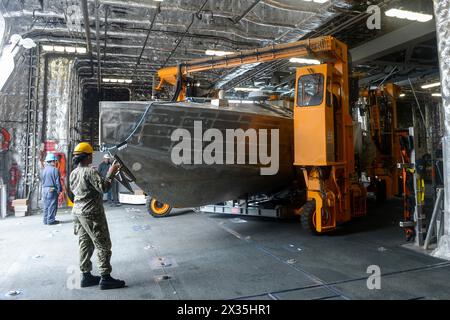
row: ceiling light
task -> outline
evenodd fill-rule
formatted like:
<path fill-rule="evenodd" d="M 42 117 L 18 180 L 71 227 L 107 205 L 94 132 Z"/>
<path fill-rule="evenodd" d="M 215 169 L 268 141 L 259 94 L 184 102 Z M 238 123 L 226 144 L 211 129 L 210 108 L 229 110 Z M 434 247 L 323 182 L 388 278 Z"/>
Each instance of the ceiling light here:
<path fill-rule="evenodd" d="M 440 93 L 433 93 L 432 96 L 435 97 L 442 97 L 442 94 Z"/>
<path fill-rule="evenodd" d="M 102 81 L 108 83 L 125 83 L 129 84 L 133 82 L 132 81 L 131 79 L 126 79 L 110 78 L 103 78 Z"/>
<path fill-rule="evenodd" d="M 212 50 L 206 50 L 205 53 L 206 55 L 211 56 L 223 56 L 235 54 L 235 52 L 224 51 Z"/>
<path fill-rule="evenodd" d="M 406 96 L 407 95 L 403 93 L 398 96 L 402 98 Z"/>
<path fill-rule="evenodd" d="M 54 51 L 57 52 L 63 52 L 65 51 L 65 47 L 63 46 L 54 46 Z"/>
<path fill-rule="evenodd" d="M 436 83 L 427 84 L 422 86 L 421 88 L 424 89 L 435 88 L 433 87 L 438 87 L 442 84 L 440 82 L 436 82 Z"/>
<path fill-rule="evenodd" d="M 86 48 L 82 47 L 64 46 L 43 45 L 42 45 L 42 50 L 46 51 L 47 52 L 57 52 L 64 53 L 62 52 L 71 53 L 75 53 L 84 54 L 87 52 Z"/>
<path fill-rule="evenodd" d="M 260 91 L 262 90 L 258 88 L 253 88 L 237 87 L 239 88 L 234 88 L 235 91 L 249 92 L 253 92 Z"/>
<path fill-rule="evenodd" d="M 289 62 L 294 63 L 306 64 L 311 65 L 316 65 L 320 64 L 320 61 L 315 59 L 296 58 L 295 58 L 291 58 L 289 61 Z"/>
<path fill-rule="evenodd" d="M 36 47 L 36 43 L 30 38 L 25 38 L 20 41 L 20 44 L 26 49 L 30 49 Z"/>
<path fill-rule="evenodd" d="M 399 9 L 391 9 L 387 11 L 386 10 L 385 15 L 389 17 L 395 17 L 401 19 L 405 19 L 413 21 L 423 22 L 427 22 L 433 19 L 433 16 L 429 14 L 425 14 L 417 12 L 410 11 Z"/>
<path fill-rule="evenodd" d="M 76 52 L 82 54 L 86 54 L 87 50 L 86 48 L 82 47 L 76 47 Z"/>
<path fill-rule="evenodd" d="M 322 4 L 326 2 L 328 2 L 328 0 L 313 0 L 313 2 Z"/>
<path fill-rule="evenodd" d="M 255 103 L 253 101 L 245 100 L 229 100 L 228 102 L 232 104 L 251 104 Z"/>
<path fill-rule="evenodd" d="M 50 52 L 54 50 L 54 47 L 50 45 L 43 45 L 42 48 L 44 51 L 50 51 Z"/>

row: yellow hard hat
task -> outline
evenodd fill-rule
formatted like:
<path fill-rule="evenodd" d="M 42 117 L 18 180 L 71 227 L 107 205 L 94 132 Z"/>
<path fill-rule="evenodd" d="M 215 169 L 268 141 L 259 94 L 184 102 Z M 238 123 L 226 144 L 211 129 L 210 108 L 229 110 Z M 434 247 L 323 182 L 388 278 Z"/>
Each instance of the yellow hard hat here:
<path fill-rule="evenodd" d="M 85 142 L 80 142 L 75 148 L 73 154 L 79 154 L 81 153 L 92 154 L 94 150 L 93 149 L 93 148 L 89 143 Z"/>

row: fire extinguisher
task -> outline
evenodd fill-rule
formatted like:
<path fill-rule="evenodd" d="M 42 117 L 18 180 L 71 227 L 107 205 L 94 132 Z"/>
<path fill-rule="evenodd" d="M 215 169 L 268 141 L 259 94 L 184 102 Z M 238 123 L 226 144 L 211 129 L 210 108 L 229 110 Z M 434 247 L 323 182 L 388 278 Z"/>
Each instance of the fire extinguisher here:
<path fill-rule="evenodd" d="M 3 139 L 1 145 L 1 149 L 0 151 L 5 152 L 6 152 L 9 150 L 9 146 L 11 141 L 11 136 L 8 131 L 4 128 L 0 128 L 0 134 L 2 135 Z"/>
<path fill-rule="evenodd" d="M 12 202 L 16 197 L 17 190 L 17 186 L 19 182 L 20 176 L 20 172 L 18 168 L 17 163 L 13 163 L 9 171 L 9 177 L 10 175 L 9 182 L 9 200 L 8 205 L 12 211 Z"/>

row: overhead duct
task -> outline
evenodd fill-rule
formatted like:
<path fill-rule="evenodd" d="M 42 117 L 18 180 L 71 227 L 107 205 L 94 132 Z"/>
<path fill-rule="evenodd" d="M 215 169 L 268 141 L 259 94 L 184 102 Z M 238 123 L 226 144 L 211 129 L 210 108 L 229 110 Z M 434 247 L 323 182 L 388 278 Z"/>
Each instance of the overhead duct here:
<path fill-rule="evenodd" d="M 91 62 L 91 71 L 93 75 L 94 73 L 94 69 L 92 53 L 92 47 L 90 30 L 89 17 L 87 0 L 83 0 L 81 1 L 83 14 L 84 21 L 84 25 L 86 38 L 87 52 L 90 58 Z"/>
<path fill-rule="evenodd" d="M 448 30 L 450 29 L 450 0 L 434 0 L 434 6 L 436 23 L 438 46 L 438 52 L 440 63 L 440 70 L 442 94 L 442 105 L 444 117 L 444 136 L 442 141 L 444 173 L 444 190 L 445 194 L 444 215 L 444 236 L 441 237 L 438 247 L 433 253 L 434 256 L 441 258 L 450 260 L 450 34 Z"/>

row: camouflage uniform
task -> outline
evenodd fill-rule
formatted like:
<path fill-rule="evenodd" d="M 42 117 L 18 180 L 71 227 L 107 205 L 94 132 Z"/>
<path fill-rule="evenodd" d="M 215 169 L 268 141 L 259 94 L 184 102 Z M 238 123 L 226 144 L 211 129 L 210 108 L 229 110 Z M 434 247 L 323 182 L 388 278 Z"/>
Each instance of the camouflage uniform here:
<path fill-rule="evenodd" d="M 106 275 L 111 273 L 112 268 L 110 264 L 111 252 L 111 241 L 107 222 L 103 205 L 103 193 L 107 192 L 111 186 L 111 181 L 109 178 L 103 179 L 95 169 L 88 167 L 77 167 L 70 175 L 70 188 L 74 195 L 74 204 L 72 212 L 74 216 L 74 233 L 79 236 L 80 271 L 84 273 L 92 271 L 91 257 L 95 248 L 97 251 L 100 275 Z"/>

